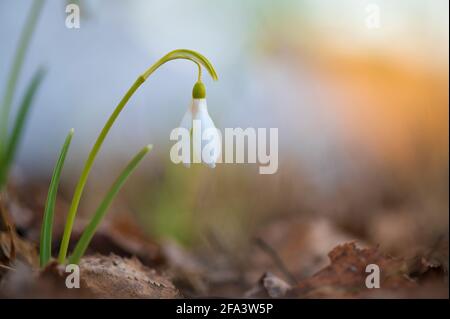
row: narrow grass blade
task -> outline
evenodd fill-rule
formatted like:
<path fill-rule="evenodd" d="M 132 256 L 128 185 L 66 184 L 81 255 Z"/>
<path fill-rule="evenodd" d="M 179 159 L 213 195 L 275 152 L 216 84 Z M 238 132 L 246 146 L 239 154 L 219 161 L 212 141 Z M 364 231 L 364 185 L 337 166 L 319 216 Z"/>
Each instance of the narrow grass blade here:
<path fill-rule="evenodd" d="M 8 123 L 9 115 L 20 72 L 22 68 L 26 53 L 40 14 L 41 13 L 44 2 L 43 0 L 34 0 L 24 27 L 21 34 L 17 49 L 16 48 L 15 56 L 9 75 L 0 110 L 0 152 L 3 152 L 6 142 L 6 138 L 8 130 Z"/>
<path fill-rule="evenodd" d="M 81 258 L 84 254 L 98 226 L 105 215 L 108 208 L 115 197 L 127 179 L 134 170 L 145 155 L 153 148 L 150 145 L 145 147 L 132 159 L 113 184 L 105 197 L 97 209 L 89 224 L 87 225 L 78 242 L 73 253 L 69 258 L 69 264 L 78 264 Z"/>
<path fill-rule="evenodd" d="M 7 141 L 7 145 L 5 151 L 1 160 L 0 175 L 0 190 L 6 181 L 8 172 L 11 164 L 16 154 L 19 143 L 23 134 L 25 124 L 28 117 L 31 106 L 35 95 L 39 87 L 42 82 L 45 73 L 44 69 L 40 68 L 34 75 L 31 81 L 26 90 L 26 92 L 21 102 L 15 122 L 10 135 Z"/>
<path fill-rule="evenodd" d="M 60 178 L 61 173 L 65 160 L 71 141 L 74 131 L 75 130 L 71 129 L 68 134 L 63 145 L 58 159 L 55 166 L 52 177 L 48 192 L 41 231 L 40 246 L 40 264 L 43 268 L 49 261 L 51 257 L 52 231 L 54 215 L 54 211 Z"/>

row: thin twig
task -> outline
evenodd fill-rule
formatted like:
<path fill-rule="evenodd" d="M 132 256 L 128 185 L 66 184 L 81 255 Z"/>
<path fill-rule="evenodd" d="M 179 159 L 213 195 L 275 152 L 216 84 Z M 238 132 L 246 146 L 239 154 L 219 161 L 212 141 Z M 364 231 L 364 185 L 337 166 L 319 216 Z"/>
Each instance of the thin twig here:
<path fill-rule="evenodd" d="M 275 265 L 283 274 L 289 282 L 293 285 L 297 284 L 297 281 L 294 275 L 288 270 L 283 261 L 276 251 L 267 243 L 262 239 L 260 238 L 255 238 L 255 242 L 257 246 L 263 250 L 273 261 Z"/>
<path fill-rule="evenodd" d="M 6 265 L 0 264 L 0 268 L 3 268 L 9 270 L 16 271 L 16 269 L 12 267 Z"/>
<path fill-rule="evenodd" d="M 1 225 L 0 231 L 4 231 L 9 234 L 10 238 L 10 246 L 9 257 L 7 257 L 11 260 L 15 260 L 16 255 L 15 236 L 15 229 L 13 224 L 10 220 L 9 216 L 7 213 L 6 209 L 2 200 L 2 195 L 0 192 L 0 227 Z"/>

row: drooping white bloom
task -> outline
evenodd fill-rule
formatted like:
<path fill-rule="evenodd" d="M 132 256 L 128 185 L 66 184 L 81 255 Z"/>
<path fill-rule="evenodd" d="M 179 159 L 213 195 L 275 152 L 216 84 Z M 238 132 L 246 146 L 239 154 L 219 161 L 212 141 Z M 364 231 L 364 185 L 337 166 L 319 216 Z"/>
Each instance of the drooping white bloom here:
<path fill-rule="evenodd" d="M 194 93 L 194 97 L 180 124 L 180 128 L 184 128 L 190 132 L 191 145 L 193 161 L 195 163 L 205 163 L 210 167 L 214 168 L 219 158 L 221 150 L 221 138 L 220 133 L 215 126 L 208 112 L 206 98 L 196 98 Z M 182 160 L 185 166 L 189 167 L 191 161 L 189 152 Z"/>

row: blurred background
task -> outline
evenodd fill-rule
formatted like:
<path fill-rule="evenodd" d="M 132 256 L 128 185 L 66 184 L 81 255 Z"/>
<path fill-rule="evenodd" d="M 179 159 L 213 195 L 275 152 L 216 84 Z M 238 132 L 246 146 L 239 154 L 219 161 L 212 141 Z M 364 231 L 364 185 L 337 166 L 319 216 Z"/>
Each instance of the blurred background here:
<path fill-rule="evenodd" d="M 20 95 L 32 73 L 42 64 L 47 68 L 48 74 L 37 96 L 13 172 L 13 182 L 22 193 L 32 192 L 42 206 L 55 160 L 66 134 L 73 126 L 75 135 L 62 176 L 61 200 L 69 201 L 87 154 L 108 116 L 137 76 L 168 51 L 179 48 L 195 49 L 210 59 L 219 74 L 219 81 L 214 83 L 206 75 L 209 111 L 218 128 L 233 127 L 275 127 L 279 129 L 279 169 L 275 175 L 258 175 L 258 165 L 219 165 L 213 170 L 203 165 L 187 169 L 169 161 L 170 131 L 178 125 L 190 102 L 192 86 L 196 79 L 196 67 L 188 61 L 174 61 L 159 69 L 132 98 L 109 135 L 92 171 L 80 208 L 81 215 L 91 214 L 120 170 L 139 148 L 151 142 L 155 148 L 127 183 L 111 210 L 111 216 L 124 214 L 133 218 L 146 233 L 156 238 L 172 240 L 188 248 L 200 247 L 210 235 L 233 251 L 248 246 L 256 232 L 267 238 L 289 236 L 285 227 L 292 227 L 292 223 L 264 231 L 265 225 L 292 220 L 321 220 L 313 225 L 326 225 L 394 253 L 431 244 L 440 236 L 448 236 L 448 111 L 449 3 L 445 0 L 358 1 L 350 0 L 336 2 L 311 0 L 281 1 L 228 1 L 186 0 L 152 1 L 142 0 L 122 1 L 80 0 L 81 29 L 66 29 L 65 1 L 47 1 L 27 56 L 18 91 Z M 4 88 L 18 38 L 32 2 L 4 0 L 0 2 L 0 88 Z M 379 27 L 371 28 L 367 22 L 375 4 L 379 14 Z M 329 241 L 331 249 L 338 242 L 322 234 L 315 241 Z M 59 215 L 67 213 L 67 203 L 59 206 Z M 295 235 L 306 230 L 294 228 Z"/>

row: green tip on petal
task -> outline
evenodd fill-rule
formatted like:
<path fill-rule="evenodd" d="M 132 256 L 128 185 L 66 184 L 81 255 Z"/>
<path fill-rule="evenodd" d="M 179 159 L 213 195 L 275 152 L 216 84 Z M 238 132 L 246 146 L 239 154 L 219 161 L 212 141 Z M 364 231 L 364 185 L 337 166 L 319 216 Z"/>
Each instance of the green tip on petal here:
<path fill-rule="evenodd" d="M 206 97 L 206 90 L 205 86 L 202 82 L 198 81 L 199 82 L 196 82 L 193 88 L 192 94 L 194 99 L 202 99 Z"/>

